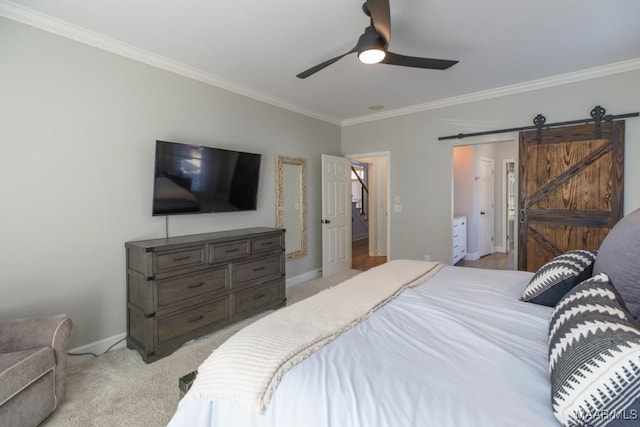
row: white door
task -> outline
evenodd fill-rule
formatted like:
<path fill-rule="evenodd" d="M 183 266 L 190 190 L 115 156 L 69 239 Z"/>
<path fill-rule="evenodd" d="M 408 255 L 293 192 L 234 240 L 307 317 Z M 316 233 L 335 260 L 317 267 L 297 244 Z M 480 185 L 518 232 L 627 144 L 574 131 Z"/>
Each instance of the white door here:
<path fill-rule="evenodd" d="M 351 159 L 323 154 L 321 158 L 322 168 L 322 244 L 322 275 L 326 277 L 350 269 L 352 261 L 351 244 L 352 223 L 351 212 Z"/>
<path fill-rule="evenodd" d="M 478 197 L 479 203 L 478 222 L 479 226 L 478 247 L 480 257 L 493 253 L 494 219 L 494 159 L 480 158 L 479 163 Z"/>

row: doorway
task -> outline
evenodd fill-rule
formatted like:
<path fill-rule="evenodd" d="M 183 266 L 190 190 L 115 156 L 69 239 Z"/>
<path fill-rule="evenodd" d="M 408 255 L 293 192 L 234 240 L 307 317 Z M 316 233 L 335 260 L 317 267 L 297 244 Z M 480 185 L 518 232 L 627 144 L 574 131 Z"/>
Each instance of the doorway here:
<path fill-rule="evenodd" d="M 372 268 L 371 262 L 379 264 L 390 260 L 390 238 L 391 232 L 388 215 L 390 178 L 390 152 L 376 152 L 378 153 L 356 154 L 345 157 L 321 155 L 322 207 L 322 275 L 326 277 L 352 268 L 352 223 L 353 219 L 351 213 L 352 197 L 350 189 L 351 183 L 351 162 L 354 160 L 368 164 L 370 185 L 368 198 L 369 214 L 366 258 L 381 257 L 373 260 L 368 259 L 357 267 L 364 269 Z"/>
<path fill-rule="evenodd" d="M 389 156 L 388 152 L 350 155 L 352 163 L 351 185 L 352 191 L 352 269 L 363 271 L 387 262 L 388 258 L 389 235 L 388 222 L 388 200 Z"/>
<path fill-rule="evenodd" d="M 511 192 L 507 195 L 507 166 L 511 167 L 512 177 L 516 170 L 517 147 L 515 135 L 512 139 L 496 141 L 482 141 L 474 144 L 453 146 L 453 217 L 466 217 L 467 231 L 466 254 L 462 260 L 455 259 L 458 266 L 512 270 L 516 267 L 514 252 L 517 224 L 514 220 L 517 185 L 511 186 Z M 509 224 L 509 195 L 512 195 L 512 220 Z"/>

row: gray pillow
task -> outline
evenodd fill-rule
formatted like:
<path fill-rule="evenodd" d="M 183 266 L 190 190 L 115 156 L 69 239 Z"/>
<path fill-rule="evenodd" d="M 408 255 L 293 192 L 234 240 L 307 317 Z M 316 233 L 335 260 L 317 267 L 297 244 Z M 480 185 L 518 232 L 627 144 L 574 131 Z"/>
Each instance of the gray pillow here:
<path fill-rule="evenodd" d="M 640 209 L 636 209 L 623 218 L 615 225 L 602 242 L 593 269 L 593 275 L 606 273 L 624 301 L 630 313 L 636 318 L 640 318 Z"/>
<path fill-rule="evenodd" d="M 549 327 L 549 364 L 553 413 L 563 426 L 579 427 L 612 427 L 623 421 L 626 426 L 638 426 L 639 418 L 638 407 L 640 400 L 640 330 L 626 310 L 615 289 L 604 273 L 593 277 L 572 288 L 557 304 L 551 316 Z"/>
<path fill-rule="evenodd" d="M 579 283 L 591 277 L 593 265 L 597 255 L 597 251 L 579 250 L 572 250 L 558 256 L 545 264 L 537 271 L 528 284 L 520 298 L 521 301 L 553 307 L 570 289 Z"/>

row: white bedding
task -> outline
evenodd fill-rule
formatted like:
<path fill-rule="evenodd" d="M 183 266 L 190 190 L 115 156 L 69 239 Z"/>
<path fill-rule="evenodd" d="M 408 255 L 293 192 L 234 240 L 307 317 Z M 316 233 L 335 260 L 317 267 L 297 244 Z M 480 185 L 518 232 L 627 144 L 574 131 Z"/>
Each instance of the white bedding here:
<path fill-rule="evenodd" d="M 547 326 L 551 308 L 517 301 L 532 273 L 525 272 L 485 270 L 457 267 L 445 267 L 424 285 L 408 289 L 365 320 L 290 369 L 283 377 L 264 414 L 243 402 L 220 399 L 211 401 L 186 394 L 169 426 L 262 426 L 266 427 L 333 426 L 437 426 L 510 427 L 515 426 L 558 426 L 551 409 L 549 378 L 547 364 Z"/>

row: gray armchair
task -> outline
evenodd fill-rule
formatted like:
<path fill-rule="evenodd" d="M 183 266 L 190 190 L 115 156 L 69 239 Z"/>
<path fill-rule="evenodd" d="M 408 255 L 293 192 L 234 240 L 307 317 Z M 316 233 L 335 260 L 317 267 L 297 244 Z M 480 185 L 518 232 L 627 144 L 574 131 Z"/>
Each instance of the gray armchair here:
<path fill-rule="evenodd" d="M 66 317 L 49 317 L 0 320 L 0 426 L 36 426 L 44 421 L 58 406 L 62 401 L 64 393 L 64 383 L 67 361 L 67 353 L 72 330 L 72 320 Z"/>

